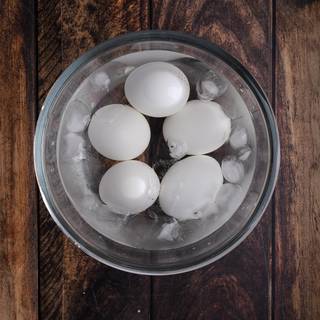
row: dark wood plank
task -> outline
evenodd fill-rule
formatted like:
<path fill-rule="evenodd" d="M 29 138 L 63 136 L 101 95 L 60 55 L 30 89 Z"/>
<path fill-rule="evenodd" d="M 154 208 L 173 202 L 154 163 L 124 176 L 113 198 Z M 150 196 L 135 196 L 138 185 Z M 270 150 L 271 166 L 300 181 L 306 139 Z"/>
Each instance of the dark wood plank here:
<path fill-rule="evenodd" d="M 203 319 L 271 319 L 272 257 L 272 213 L 270 209 L 255 230 L 241 245 L 226 257 L 210 266 L 194 272 L 172 277 L 153 277 L 153 296 L 152 319 L 198 320 Z M 271 24 L 272 8 L 270 1 L 209 1 L 204 0 L 192 1 L 185 1 L 153 0 L 153 20 L 152 27 L 156 29 L 168 29 L 188 32 L 210 40 L 221 46 L 240 60 L 253 74 L 257 78 L 271 98 L 272 94 L 272 28 Z"/>
<path fill-rule="evenodd" d="M 38 299 L 38 291 L 37 277 L 38 273 L 37 250 L 37 194 L 34 175 L 32 150 L 35 119 L 35 46 L 34 25 L 35 21 L 33 1 L 0 1 L 0 102 L 0 143 L 1 147 L 0 162 L 0 319 L 6 320 L 27 319 L 38 319 L 37 303 Z"/>
<path fill-rule="evenodd" d="M 320 319 L 320 258 L 319 254 L 320 240 L 320 209 L 319 194 L 320 172 L 320 107 L 320 1 L 286 1 L 282 0 L 277 2 L 276 30 L 277 34 L 276 85 L 276 110 L 282 143 L 282 155 L 281 172 L 276 195 L 276 216 L 275 250 L 276 254 L 275 291 L 275 314 L 274 319 L 293 319 L 302 320 Z"/>
<path fill-rule="evenodd" d="M 41 319 L 87 319 L 149 319 L 150 283 L 150 278 L 128 274 L 105 266 L 86 256 L 67 239 L 61 233 L 54 224 L 44 206 L 41 204 L 40 217 L 40 307 Z M 49 89 L 63 69 L 86 50 L 105 40 L 122 33 L 144 29 L 148 28 L 148 1 L 131 0 L 105 1 L 38 0 L 38 31 L 39 101 L 42 102 Z"/>
<path fill-rule="evenodd" d="M 63 235 L 49 215 L 40 196 L 39 201 L 39 304 L 40 319 L 62 319 L 63 293 Z M 59 1 L 52 1 L 42 0 L 38 2 L 38 50 L 37 54 L 38 64 L 38 100 L 40 108 L 50 88 L 61 72 L 62 70 L 62 54 L 60 34 L 61 33 L 60 22 L 61 5 Z"/>
<path fill-rule="evenodd" d="M 138 31 L 147 29 L 149 24 L 148 1 L 144 0 L 123 0 L 115 1 L 109 0 L 85 1 L 61 0 L 62 10 L 62 30 L 63 34 L 62 39 L 63 61 L 65 65 L 69 64 L 82 53 L 90 48 L 103 41 L 127 32 Z"/>

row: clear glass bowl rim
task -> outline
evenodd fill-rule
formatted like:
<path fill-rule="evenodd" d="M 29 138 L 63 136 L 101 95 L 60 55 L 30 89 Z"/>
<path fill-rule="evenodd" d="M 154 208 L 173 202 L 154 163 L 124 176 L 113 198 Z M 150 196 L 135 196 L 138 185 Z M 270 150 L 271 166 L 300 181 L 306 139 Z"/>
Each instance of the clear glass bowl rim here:
<path fill-rule="evenodd" d="M 199 38 L 192 35 L 180 32 L 163 30 L 151 30 L 147 31 L 134 32 L 125 34 L 104 42 L 86 52 L 77 59 L 69 66 L 65 70 L 57 79 L 50 90 L 43 104 L 38 119 L 34 139 L 34 164 L 36 176 L 42 198 L 52 218 L 65 235 L 71 239 L 83 252 L 106 265 L 125 271 L 138 274 L 149 275 L 163 275 L 176 274 L 191 271 L 207 265 L 221 258 L 238 246 L 252 231 L 258 223 L 263 215 L 271 199 L 276 183 L 280 166 L 280 142 L 278 130 L 274 114 L 266 95 L 256 80 L 239 61 L 218 46 L 204 39 Z M 51 196 L 46 183 L 43 159 L 43 141 L 46 123 L 55 99 L 59 94 L 64 84 L 73 74 L 76 70 L 100 53 L 123 45 L 143 41 L 163 41 L 176 42 L 196 47 L 216 56 L 231 67 L 235 72 L 239 74 L 246 83 L 256 98 L 265 118 L 268 130 L 271 154 L 269 173 L 259 202 L 250 218 L 243 229 L 234 237 L 227 244 L 224 248 L 205 260 L 193 265 L 182 268 L 171 270 L 160 271 L 140 269 L 132 267 L 124 266 L 119 263 L 112 261 L 105 255 L 102 257 L 100 252 L 95 248 L 87 243 L 71 228 L 57 209 Z"/>

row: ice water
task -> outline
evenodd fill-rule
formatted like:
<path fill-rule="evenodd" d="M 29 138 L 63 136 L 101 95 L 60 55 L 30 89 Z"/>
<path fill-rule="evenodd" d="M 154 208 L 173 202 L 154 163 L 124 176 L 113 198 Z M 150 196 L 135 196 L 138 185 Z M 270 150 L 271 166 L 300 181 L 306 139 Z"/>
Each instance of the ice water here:
<path fill-rule="evenodd" d="M 60 175 L 69 198 L 82 218 L 102 235 L 112 240 L 131 247 L 155 250 L 161 250 L 181 247 L 198 241 L 216 231 L 229 220 L 241 204 L 251 183 L 255 166 L 255 133 L 250 114 L 237 90 L 214 66 L 208 66 L 191 57 L 168 51 L 151 50 L 137 53 L 132 53 L 102 64 L 88 76 L 84 78 L 80 86 L 76 89 L 65 110 L 59 130 L 58 147 L 58 162 Z M 87 126 L 93 113 L 102 106 L 114 103 L 127 103 L 123 88 L 127 75 L 138 66 L 151 61 L 168 61 L 180 68 L 188 77 L 191 88 L 191 99 L 213 100 L 219 103 L 232 122 L 232 130 L 229 141 L 219 149 L 209 154 L 218 160 L 221 166 L 225 181 L 214 203 L 208 205 L 205 213 L 201 219 L 180 222 L 162 212 L 158 202 L 144 212 L 137 215 L 124 216 L 111 212 L 99 198 L 98 187 L 102 174 L 116 162 L 100 156 L 90 144 L 87 134 Z M 162 136 L 162 118 L 148 118 L 151 127 L 152 135 L 149 147 L 138 159 L 147 163 L 154 168 L 160 179 L 177 160 L 170 157 L 168 148 Z"/>

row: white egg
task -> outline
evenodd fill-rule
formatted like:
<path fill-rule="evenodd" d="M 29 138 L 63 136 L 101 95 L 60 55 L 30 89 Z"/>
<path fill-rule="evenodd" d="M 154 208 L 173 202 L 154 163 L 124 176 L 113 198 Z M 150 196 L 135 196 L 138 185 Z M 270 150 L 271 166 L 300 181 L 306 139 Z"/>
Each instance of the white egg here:
<path fill-rule="evenodd" d="M 126 80 L 124 89 L 126 97 L 131 105 L 143 114 L 154 117 L 165 117 L 174 114 L 183 108 L 189 98 L 190 88 L 188 80 L 184 73 L 180 69 L 169 63 L 163 62 L 151 62 L 140 66 L 131 73 Z"/>
<path fill-rule="evenodd" d="M 192 155 L 197 155 L 209 153 L 221 147 L 228 139 L 231 129 L 231 120 L 227 117 L 218 103 L 209 101 L 192 100 L 194 101 L 189 101 L 183 109 L 177 113 L 165 119 L 163 127 L 163 134 L 170 150 L 170 155 L 174 158 L 182 158 L 185 154 Z"/>
<path fill-rule="evenodd" d="M 203 155 L 198 156 L 192 156 L 177 162 L 170 168 L 162 179 L 159 198 L 160 206 L 165 213 L 179 220 L 200 219 L 207 206 L 213 202 L 219 190 L 223 183 L 223 178 L 219 164 L 214 158 Z"/>
<path fill-rule="evenodd" d="M 145 210 L 155 202 L 159 194 L 160 184 L 159 179 L 154 170 L 146 164 L 140 161 L 135 160 L 131 160 L 118 163 L 111 167 L 104 175 L 101 180 L 99 187 L 99 194 L 101 199 L 113 212 L 126 215 L 139 213 Z"/>
<path fill-rule="evenodd" d="M 134 109 L 126 105 L 116 104 L 111 104 L 100 109 L 94 114 L 89 125 L 88 131 L 88 135 L 91 143 L 96 150 L 104 156 L 110 159 L 117 160 L 127 160 L 132 159 L 140 155 L 147 147 L 149 143 L 151 134 L 150 131 L 150 127 L 145 117 Z"/>

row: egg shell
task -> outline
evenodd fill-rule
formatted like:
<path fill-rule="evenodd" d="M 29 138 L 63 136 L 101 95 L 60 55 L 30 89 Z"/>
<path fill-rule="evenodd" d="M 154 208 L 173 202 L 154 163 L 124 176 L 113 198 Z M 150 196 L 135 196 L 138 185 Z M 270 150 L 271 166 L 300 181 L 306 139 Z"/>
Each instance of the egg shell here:
<path fill-rule="evenodd" d="M 159 194 L 160 186 L 159 178 L 151 167 L 141 161 L 133 160 L 118 163 L 111 167 L 104 175 L 101 180 L 99 187 L 99 194 L 101 199 L 109 208 L 113 212 L 127 215 L 140 213 L 150 207 L 156 200 Z"/>
<path fill-rule="evenodd" d="M 198 156 L 191 156 L 177 162 L 170 168 L 162 179 L 159 198 L 159 202 L 162 209 L 166 214 L 175 218 L 181 221 L 185 220 L 201 218 L 203 212 L 210 203 L 214 202 L 216 196 L 223 183 L 223 178 L 219 164 L 214 158 L 203 155 Z"/>
<path fill-rule="evenodd" d="M 129 160 L 141 155 L 147 147 L 149 143 L 151 134 L 149 125 L 145 117 L 134 109 L 126 105 L 116 104 L 112 104 L 101 108 L 94 114 L 89 125 L 88 134 L 90 141 L 93 146 L 99 153 L 108 158 L 114 160 Z"/>
<path fill-rule="evenodd" d="M 227 117 L 218 103 L 210 101 L 193 100 L 188 102 L 182 110 L 175 114 L 165 119 L 163 127 L 163 132 L 164 138 L 167 142 L 172 157 L 176 158 L 180 158 L 186 154 L 191 155 L 197 155 L 209 153 L 219 148 L 228 140 L 231 129 L 231 120 Z"/>
<path fill-rule="evenodd" d="M 154 117 L 165 117 L 174 114 L 183 108 L 189 98 L 190 90 L 190 86 L 187 78 L 183 72 L 180 69 L 169 63 L 163 62 L 151 62 L 140 66 L 133 71 L 126 80 L 124 90 L 127 99 L 131 105 L 143 114 Z"/>

